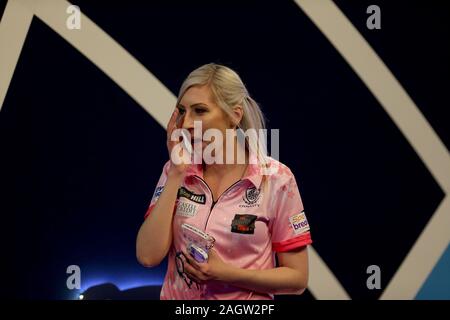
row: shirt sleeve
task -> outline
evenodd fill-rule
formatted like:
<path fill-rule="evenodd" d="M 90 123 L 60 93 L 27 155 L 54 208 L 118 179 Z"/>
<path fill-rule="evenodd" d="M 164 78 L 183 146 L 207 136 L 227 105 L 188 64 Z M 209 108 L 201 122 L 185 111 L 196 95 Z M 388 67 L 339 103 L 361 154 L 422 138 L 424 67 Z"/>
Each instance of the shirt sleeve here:
<path fill-rule="evenodd" d="M 167 180 L 169 167 L 170 167 L 170 161 L 171 160 L 167 161 L 163 168 L 161 175 L 155 189 L 148 208 L 145 214 L 144 219 L 145 219 L 149 216 L 161 194 L 163 190 Z"/>
<path fill-rule="evenodd" d="M 271 228 L 272 234 L 272 249 L 276 252 L 284 252 L 292 250 L 296 248 L 308 245 L 312 243 L 309 224 L 306 217 L 300 193 L 294 176 L 289 169 L 286 175 L 281 176 L 287 181 L 283 182 L 277 193 L 277 197 L 274 201 L 274 208 L 275 216 L 273 220 Z"/>

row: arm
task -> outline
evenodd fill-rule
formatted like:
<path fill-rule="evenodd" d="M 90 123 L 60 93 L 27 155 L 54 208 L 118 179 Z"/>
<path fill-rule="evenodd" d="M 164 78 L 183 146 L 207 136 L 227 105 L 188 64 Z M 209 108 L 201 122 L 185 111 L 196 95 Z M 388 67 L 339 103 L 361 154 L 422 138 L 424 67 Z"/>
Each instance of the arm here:
<path fill-rule="evenodd" d="M 166 184 L 162 192 L 151 213 L 141 226 L 137 236 L 136 245 L 136 255 L 139 262 L 146 267 L 150 267 L 158 265 L 164 258 L 167 254 L 172 242 L 172 232 L 173 210 L 177 196 L 178 189 L 184 176 L 180 174 L 169 174 Z"/>
<path fill-rule="evenodd" d="M 253 270 L 236 268 L 226 276 L 225 280 L 236 286 L 255 291 L 276 294 L 299 294 L 303 293 L 307 286 L 308 282 L 308 260 L 307 247 L 303 247 L 287 252 L 281 252 L 277 253 L 280 266 L 275 268 L 263 270 Z"/>
<path fill-rule="evenodd" d="M 172 226 L 174 206 L 177 197 L 178 189 L 184 178 L 184 174 L 187 167 L 187 161 L 180 164 L 170 166 L 164 188 L 153 208 L 148 209 L 152 211 L 140 228 L 137 236 L 136 245 L 136 255 L 139 262 L 146 267 L 150 267 L 158 265 L 164 258 L 167 254 L 170 248 L 172 241 Z M 175 108 L 167 127 L 167 146 L 172 161 L 172 151 L 178 142 L 172 139 L 172 134 L 176 128 L 176 119 L 179 113 Z M 182 152 L 183 159 L 186 160 L 187 155 Z"/>
<path fill-rule="evenodd" d="M 221 281 L 246 289 L 261 292 L 275 294 L 300 294 L 304 292 L 308 282 L 308 258 L 307 247 L 306 246 L 287 252 L 281 252 L 277 253 L 279 261 L 280 267 L 270 269 L 260 270 L 241 269 L 224 263 L 212 249 L 207 263 L 198 263 L 187 254 L 186 255 L 189 262 L 185 267 L 186 271 L 192 279 L 200 283 L 209 280 L 216 280 Z"/>

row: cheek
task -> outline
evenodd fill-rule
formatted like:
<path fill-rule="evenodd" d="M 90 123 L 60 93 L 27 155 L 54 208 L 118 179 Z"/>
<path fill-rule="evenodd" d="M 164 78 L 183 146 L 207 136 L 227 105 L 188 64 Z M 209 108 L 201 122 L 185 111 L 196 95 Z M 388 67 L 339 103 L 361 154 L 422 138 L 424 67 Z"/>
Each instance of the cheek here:
<path fill-rule="evenodd" d="M 202 128 L 203 134 L 209 129 L 213 129 L 218 130 L 222 133 L 223 140 L 225 140 L 226 134 L 226 129 L 228 129 L 226 120 L 221 117 L 220 115 L 216 115 L 216 116 L 206 119 L 205 118 L 202 122 Z"/>

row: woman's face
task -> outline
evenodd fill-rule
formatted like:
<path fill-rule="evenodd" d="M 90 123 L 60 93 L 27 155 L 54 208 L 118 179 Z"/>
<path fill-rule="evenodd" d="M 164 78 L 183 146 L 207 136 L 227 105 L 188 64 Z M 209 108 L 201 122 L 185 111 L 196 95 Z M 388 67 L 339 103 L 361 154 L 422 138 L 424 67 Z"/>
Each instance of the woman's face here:
<path fill-rule="evenodd" d="M 226 129 L 230 129 L 232 127 L 232 123 L 230 117 L 216 104 L 212 101 L 212 95 L 208 86 L 193 86 L 186 91 L 177 107 L 180 112 L 181 120 L 177 127 L 186 129 L 190 132 L 192 145 L 199 142 L 194 140 L 194 121 L 201 121 L 202 125 L 202 138 L 205 131 L 212 128 L 220 130 L 223 135 L 223 141 L 225 141 Z M 209 141 L 203 141 L 202 144 L 203 149 L 211 142 Z"/>

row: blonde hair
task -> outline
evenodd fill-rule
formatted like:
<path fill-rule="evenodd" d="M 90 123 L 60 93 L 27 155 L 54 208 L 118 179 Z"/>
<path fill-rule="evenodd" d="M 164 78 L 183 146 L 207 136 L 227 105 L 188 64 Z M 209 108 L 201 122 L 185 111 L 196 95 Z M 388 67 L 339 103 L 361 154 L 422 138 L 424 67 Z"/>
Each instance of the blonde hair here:
<path fill-rule="evenodd" d="M 233 117 L 232 108 L 237 105 L 241 105 L 243 109 L 243 117 L 237 126 L 245 132 L 249 129 L 255 129 L 257 133 L 261 129 L 265 129 L 265 120 L 263 112 L 256 101 L 250 97 L 245 85 L 238 74 L 230 68 L 223 65 L 213 63 L 209 63 L 201 66 L 190 73 L 184 81 L 179 91 L 177 105 L 179 104 L 184 94 L 190 87 L 197 86 L 208 86 L 211 91 L 213 100 L 228 116 Z M 251 145 L 258 146 L 256 152 L 259 163 L 266 163 L 266 150 L 265 141 L 259 141 L 265 144 L 261 149 L 262 145 L 252 144 L 256 142 L 251 140 L 250 145 L 246 142 L 246 147 L 249 151 Z"/>

